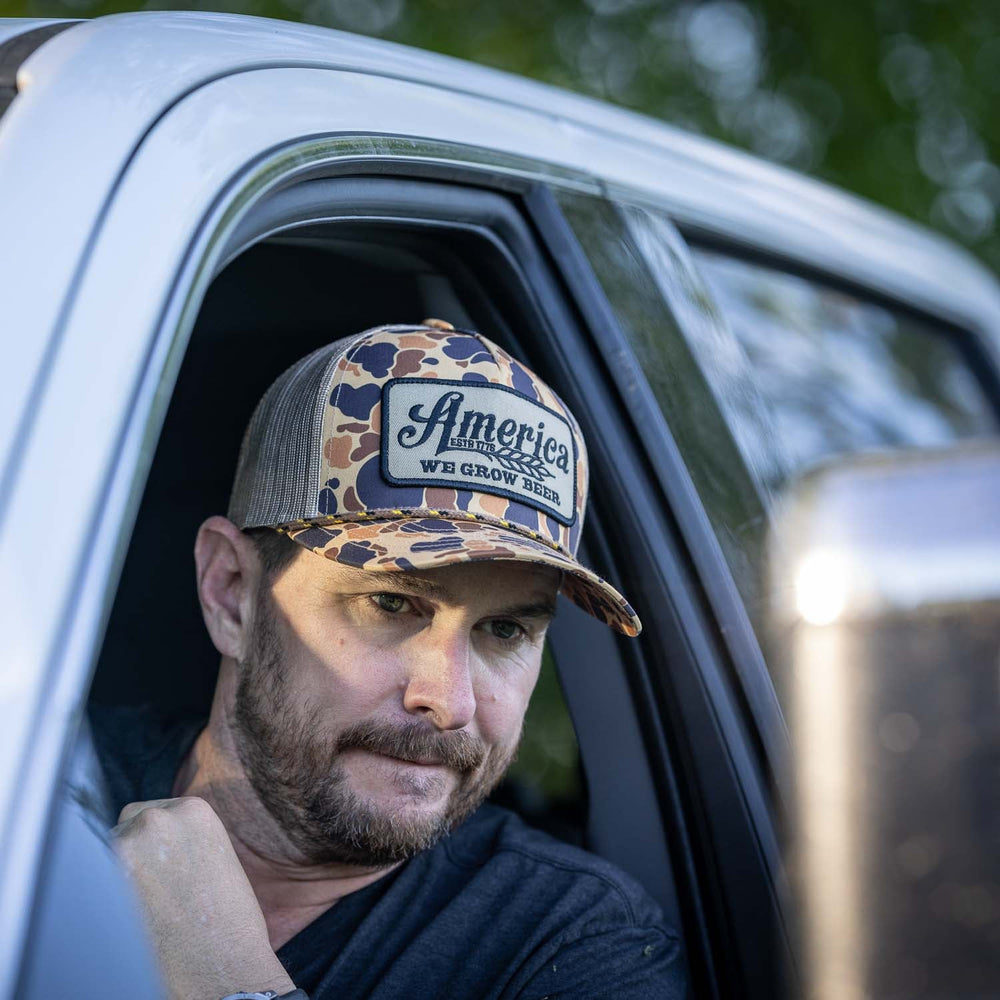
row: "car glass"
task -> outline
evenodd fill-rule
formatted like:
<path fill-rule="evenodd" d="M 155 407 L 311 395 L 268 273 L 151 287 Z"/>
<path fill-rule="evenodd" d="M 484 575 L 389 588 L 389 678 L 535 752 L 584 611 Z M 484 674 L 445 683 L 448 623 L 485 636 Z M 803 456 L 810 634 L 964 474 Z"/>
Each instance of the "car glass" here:
<path fill-rule="evenodd" d="M 116 820 L 90 736 L 89 725 L 83 721 L 68 757 L 63 791 L 54 804 L 51 830 L 45 845 L 42 866 L 44 873 L 36 899 L 16 993 L 18 1000 L 44 1000 L 69 994 L 84 999 L 96 995 L 155 998 L 165 996 L 138 904 L 109 843 L 107 830 Z"/>
<path fill-rule="evenodd" d="M 829 285 L 711 249 L 691 249 L 664 213 L 633 205 L 608 205 L 588 196 L 560 195 L 561 206 L 590 261 L 688 469 L 749 618 L 766 654 L 765 535 L 783 487 L 820 461 L 839 455 L 891 448 L 939 446 L 998 433 L 998 418 L 964 339 L 948 327 Z"/>
<path fill-rule="evenodd" d="M 787 479 L 832 456 L 889 448 L 944 446 L 966 439 L 991 435 L 997 432 L 997 416 L 960 343 L 950 331 L 923 319 L 821 283 L 713 251 L 695 249 L 695 260 L 753 372 L 754 380 L 769 409 L 780 450 L 767 464 L 769 490 L 779 489 Z M 744 452 L 767 456 L 775 446 L 759 435 L 759 427 L 742 419 L 723 390 L 717 386 L 719 401 Z"/>
<path fill-rule="evenodd" d="M 675 442 L 749 616 L 753 619 L 760 604 L 757 571 L 762 561 L 767 505 L 759 490 L 760 477 L 749 473 L 750 460 L 741 451 L 715 397 L 715 381 L 703 370 L 706 356 L 716 365 L 716 376 L 725 379 L 731 399 L 738 400 L 746 420 L 767 421 L 767 412 L 742 370 L 739 351 L 718 320 L 712 301 L 687 257 L 686 247 L 669 222 L 640 209 L 618 206 L 598 198 L 571 192 L 558 192 L 560 206 L 585 254 L 636 359 L 635 377 L 644 377 Z M 651 452 L 662 447 L 658 431 L 641 423 L 638 428 Z"/>

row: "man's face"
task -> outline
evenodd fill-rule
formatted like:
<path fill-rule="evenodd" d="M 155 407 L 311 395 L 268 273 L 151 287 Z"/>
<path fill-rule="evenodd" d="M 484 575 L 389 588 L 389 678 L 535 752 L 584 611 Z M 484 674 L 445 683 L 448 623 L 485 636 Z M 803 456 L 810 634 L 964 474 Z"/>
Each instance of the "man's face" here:
<path fill-rule="evenodd" d="M 427 571 L 379 573 L 350 568 L 303 550 L 272 584 L 259 592 L 249 656 L 240 666 L 234 730 L 240 756 L 255 791 L 303 856 L 314 864 L 335 862 L 379 866 L 402 860 L 426 848 L 478 806 L 503 775 L 515 753 L 527 704 L 539 672 L 545 630 L 554 610 L 559 574 L 547 566 L 505 561 L 466 563 Z"/>

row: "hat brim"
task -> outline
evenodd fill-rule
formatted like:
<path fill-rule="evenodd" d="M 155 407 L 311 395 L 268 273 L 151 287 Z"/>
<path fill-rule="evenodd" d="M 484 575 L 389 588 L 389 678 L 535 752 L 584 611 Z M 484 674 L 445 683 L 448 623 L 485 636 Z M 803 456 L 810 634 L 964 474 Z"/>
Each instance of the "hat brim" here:
<path fill-rule="evenodd" d="M 551 566 L 564 572 L 562 593 L 585 611 L 626 636 L 637 636 L 643 626 L 629 602 L 608 582 L 544 539 L 535 539 L 481 517 L 462 519 L 439 512 L 395 511 L 325 517 L 274 526 L 303 547 L 345 565 L 369 570 L 398 571 L 429 569 L 463 562 L 507 560 L 528 562 Z"/>

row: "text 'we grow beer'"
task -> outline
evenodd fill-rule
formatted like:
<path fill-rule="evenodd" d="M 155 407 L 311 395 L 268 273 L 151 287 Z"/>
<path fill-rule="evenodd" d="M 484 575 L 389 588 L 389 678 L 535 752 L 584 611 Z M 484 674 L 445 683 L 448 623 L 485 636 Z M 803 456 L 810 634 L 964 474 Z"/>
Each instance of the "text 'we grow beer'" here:
<path fill-rule="evenodd" d="M 564 523 L 571 524 L 575 516 L 575 481 L 576 457 L 571 430 L 564 417 L 504 386 L 419 379 L 397 379 L 386 384 L 383 396 L 383 469 L 387 479 L 394 483 L 450 486 L 457 489 L 468 488 L 514 498 L 552 515 Z"/>

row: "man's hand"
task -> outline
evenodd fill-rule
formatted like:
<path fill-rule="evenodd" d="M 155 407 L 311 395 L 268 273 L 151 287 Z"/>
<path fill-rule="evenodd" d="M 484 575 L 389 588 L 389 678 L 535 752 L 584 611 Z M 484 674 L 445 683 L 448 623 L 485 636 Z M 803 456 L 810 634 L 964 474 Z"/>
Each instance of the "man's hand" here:
<path fill-rule="evenodd" d="M 237 990 L 289 992 L 295 987 L 269 945 L 267 925 L 252 888 L 219 817 L 208 803 L 196 796 L 132 803 L 124 807 L 113 831 L 116 849 L 141 896 L 171 1000 L 215 1000 Z"/>

